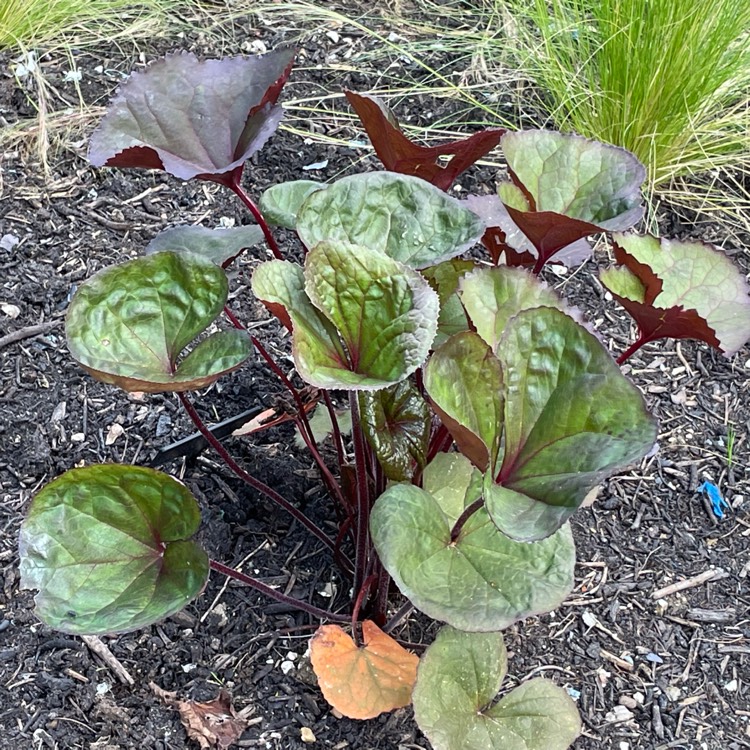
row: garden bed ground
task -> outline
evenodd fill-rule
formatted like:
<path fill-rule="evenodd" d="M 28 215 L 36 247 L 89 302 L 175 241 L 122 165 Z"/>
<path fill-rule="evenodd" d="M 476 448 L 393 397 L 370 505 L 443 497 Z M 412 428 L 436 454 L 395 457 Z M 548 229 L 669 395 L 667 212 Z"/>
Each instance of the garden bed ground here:
<path fill-rule="evenodd" d="M 225 686 L 252 720 L 238 746 L 293 750 L 304 747 L 368 750 L 429 748 L 406 709 L 363 724 L 335 717 L 312 682 L 302 656 L 315 622 L 213 576 L 205 593 L 182 614 L 143 632 L 102 639 L 135 681 L 126 685 L 79 639 L 54 633 L 35 620 L 31 593 L 18 590 L 16 537 L 28 500 L 42 484 L 75 465 L 111 460 L 148 464 L 162 447 L 192 431 L 172 395 L 133 397 L 90 380 L 68 357 L 61 323 L 75 285 L 103 266 L 137 255 L 155 232 L 177 221 L 214 224 L 221 215 L 245 224 L 249 218 L 230 196 L 209 183 L 184 185 L 162 174 L 90 169 L 80 142 L 54 158 L 49 177 L 22 152 L 4 154 L 0 211 L 0 335 L 22 332 L 15 340 L 0 337 L 0 566 L 0 725 L 3 747 L 115 750 L 189 747 L 177 713 L 152 692 L 151 682 L 186 699 L 210 700 Z M 575 591 L 556 612 L 520 623 L 507 632 L 512 683 L 542 673 L 577 695 L 585 729 L 575 748 L 728 748 L 750 748 L 750 472 L 747 435 L 750 430 L 750 347 L 728 361 L 702 345 L 669 343 L 649 346 L 629 362 L 631 374 L 662 424 L 657 454 L 605 484 L 594 506 L 581 512 L 573 522 L 579 561 Z M 319 606 L 345 606 L 347 594 L 324 553 L 278 510 L 236 482 L 209 452 L 195 460 L 173 462 L 165 468 L 184 479 L 200 500 L 204 516 L 203 540 L 212 555 Z M 291 429 L 283 427 L 227 443 L 251 471 L 322 522 L 328 507 L 311 460 L 296 449 L 290 458 Z M 365 149 L 324 145 L 281 131 L 246 170 L 246 186 L 255 195 L 269 184 L 306 175 L 326 180 L 364 165 L 378 168 Z M 274 407 L 284 399 L 279 386 L 257 362 L 222 380 L 201 399 L 205 420 L 215 422 L 258 404 Z M 547 276 L 594 320 L 615 352 L 622 351 L 631 333 L 626 315 L 606 301 L 595 277 L 596 261 L 565 277 Z M 308 69 L 293 74 L 289 91 L 310 97 L 348 85 L 366 91 L 369 78 L 314 70 L 338 41 L 320 29 L 304 42 Z M 88 101 L 107 96 L 130 65 L 119 50 L 103 48 L 78 60 Z M 233 279 L 233 301 L 247 319 L 258 320 L 257 334 L 282 358 L 288 343 L 249 293 L 249 274 L 264 250 L 243 261 Z M 694 225 L 662 208 L 664 232 L 721 242 L 721 230 L 709 224 Z M 28 107 L 9 75 L 5 58 L 0 79 L 0 114 L 10 122 Z M 705 478 L 718 484 L 733 509 L 718 521 L 697 489 Z M 449 113 L 449 106 L 420 98 L 398 108 L 414 122 Z M 656 589 L 714 570 L 713 580 L 655 600 Z M 432 633 L 417 616 L 399 634 L 408 641 L 428 643 Z M 270 48 L 280 41 L 276 29 L 247 29 L 246 38 L 261 38 Z M 492 169 L 477 169 L 461 186 L 492 185 Z M 748 272 L 748 251 L 729 245 L 735 261 Z M 331 124 L 326 134 L 348 139 L 363 136 Z M 64 92 L 63 70 L 47 70 Z M 315 745 L 302 742 L 302 727 L 312 729 Z M 737 436 L 728 454 L 730 427 Z"/>

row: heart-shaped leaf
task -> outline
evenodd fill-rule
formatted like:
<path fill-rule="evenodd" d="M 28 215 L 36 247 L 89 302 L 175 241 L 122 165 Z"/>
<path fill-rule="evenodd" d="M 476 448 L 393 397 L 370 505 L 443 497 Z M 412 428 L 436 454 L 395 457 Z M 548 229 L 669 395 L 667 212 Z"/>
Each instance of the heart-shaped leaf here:
<path fill-rule="evenodd" d="M 504 458 L 494 482 L 486 482 L 485 501 L 490 517 L 503 532 L 516 539 L 528 541 L 544 538 L 555 531 L 582 503 L 587 493 L 607 475 L 643 456 L 652 446 L 656 437 L 656 424 L 647 411 L 641 394 L 621 373 L 607 351 L 594 336 L 558 309 L 542 307 L 521 312 L 509 321 L 498 349 L 505 380 L 505 427 Z"/>
<path fill-rule="evenodd" d="M 467 138 L 433 147 L 426 147 L 413 143 L 403 134 L 393 113 L 383 102 L 374 96 L 347 91 L 346 96 L 365 128 L 376 154 L 387 170 L 419 177 L 446 191 L 450 188 L 458 176 L 497 146 L 506 130 L 502 129 L 485 129 Z M 438 158 L 451 154 L 450 162 L 445 166 L 438 164 Z"/>
<path fill-rule="evenodd" d="M 552 610 L 560 604 L 572 588 L 575 550 L 570 529 L 566 526 L 544 541 L 531 544 L 516 542 L 498 531 L 482 508 L 468 518 L 456 540 L 450 534 L 461 512 L 481 496 L 481 474 L 470 466 L 468 459 L 459 454 L 439 454 L 424 472 L 424 489 L 405 484 L 391 486 L 374 504 L 370 524 L 371 535 L 381 561 L 403 594 L 423 613 L 466 631 L 492 631 L 501 629 L 530 615 Z"/>
<path fill-rule="evenodd" d="M 495 463 L 502 433 L 503 396 L 502 389 L 503 378 L 500 363 L 485 341 L 476 334 L 468 331 L 454 336 L 436 350 L 426 366 L 424 374 L 424 385 L 436 411 L 463 453 L 482 471 Z"/>
<path fill-rule="evenodd" d="M 192 390 L 202 388 L 241 365 L 253 352 L 247 332 L 235 330 L 214 333 L 198 345 L 180 364 L 177 360 L 184 348 L 218 316 L 226 300 L 228 287 L 225 272 L 213 263 L 195 255 L 162 252 L 103 269 L 81 285 L 70 305 L 66 319 L 66 331 L 70 353 L 93 377 L 131 391 L 159 392 Z"/>
<path fill-rule="evenodd" d="M 335 240 L 356 244 L 380 251 L 413 268 L 425 267 L 459 255 L 477 242 L 485 229 L 481 219 L 458 201 L 421 179 L 389 172 L 376 172 L 354 175 L 340 179 L 325 189 L 311 193 L 303 203 L 297 219 L 297 233 L 308 248 L 323 240 Z"/>
<path fill-rule="evenodd" d="M 147 626 L 177 612 L 200 593 L 208 577 L 208 557 L 198 544 L 188 540 L 200 526 L 199 506 L 185 486 L 159 471 L 128 465 L 98 465 L 71 470 L 44 487 L 34 498 L 20 533 L 21 586 L 38 590 L 35 609 L 40 619 L 53 628 L 80 635 L 128 631 Z"/>
<path fill-rule="evenodd" d="M 684 242 L 665 239 L 660 240 L 650 235 L 617 234 L 613 236 L 616 260 L 622 266 L 603 271 L 600 277 L 603 283 L 634 318 L 645 342 L 662 338 L 692 338 L 702 340 L 731 356 L 750 338 L 750 301 L 747 284 L 741 273 L 720 249 L 699 241 Z"/>
<path fill-rule="evenodd" d="M 110 104 L 106 115 L 92 136 L 89 149 L 89 160 L 95 166 L 112 166 L 162 169 L 179 178 L 186 180 L 196 177 L 209 178 L 227 173 L 241 167 L 248 158 L 262 147 L 278 126 L 284 112 L 276 102 L 291 68 L 294 50 L 280 49 L 258 57 L 229 57 L 217 60 L 203 60 L 188 52 L 171 54 L 153 63 L 144 71 L 131 74 Z"/>
<path fill-rule="evenodd" d="M 382 713 L 408 705 L 411 700 L 411 693 L 416 677 L 418 657 L 407 651 L 392 638 L 384 633 L 372 621 L 366 620 L 362 623 L 363 646 L 357 647 L 350 635 L 339 626 L 332 624 L 320 626 L 310 644 L 310 657 L 313 668 L 324 696 L 329 703 L 342 714 L 352 719 L 371 719 Z"/>
<path fill-rule="evenodd" d="M 495 703 L 496 697 L 507 671 L 507 654 L 501 633 L 466 633 L 445 626 L 421 658 L 413 694 L 415 719 L 435 750 L 566 750 L 581 732 L 581 722 L 575 704 L 565 691 L 547 679 L 539 678 L 523 683 Z"/>
<path fill-rule="evenodd" d="M 205 258 L 220 266 L 225 265 L 239 255 L 242 251 L 263 241 L 264 237 L 262 230 L 256 225 L 210 229 L 199 226 L 179 226 L 164 230 L 155 236 L 146 247 L 145 253 L 148 255 L 164 251 L 171 251 L 177 253 L 192 253 Z"/>
<path fill-rule="evenodd" d="M 646 176 L 645 168 L 633 155 L 621 148 L 592 141 L 576 135 L 540 130 L 529 130 L 504 134 L 501 144 L 513 182 L 524 192 L 530 210 L 521 209 L 517 200 L 505 204 L 511 219 L 531 241 L 538 253 L 537 270 L 558 251 L 577 240 L 603 230 L 622 230 L 634 225 L 643 215 L 640 188 Z"/>
<path fill-rule="evenodd" d="M 413 384 L 406 380 L 393 386 L 374 392 L 364 391 L 359 394 L 359 402 L 362 428 L 387 478 L 396 481 L 407 481 L 413 477 L 415 470 L 424 468 L 431 428 L 431 413 L 427 403 Z"/>
<path fill-rule="evenodd" d="M 271 224 L 294 230 L 297 224 L 297 217 L 304 200 L 313 192 L 326 188 L 325 184 L 309 180 L 298 180 L 276 184 L 264 191 L 260 200 L 260 209 L 265 219 Z"/>

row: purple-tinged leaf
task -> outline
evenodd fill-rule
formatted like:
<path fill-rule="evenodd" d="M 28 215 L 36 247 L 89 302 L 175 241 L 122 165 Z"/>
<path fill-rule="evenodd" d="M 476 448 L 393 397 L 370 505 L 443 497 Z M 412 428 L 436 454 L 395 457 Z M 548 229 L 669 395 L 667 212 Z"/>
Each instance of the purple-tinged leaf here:
<path fill-rule="evenodd" d="M 162 169 L 183 180 L 194 178 L 212 179 L 241 168 L 247 159 L 262 147 L 278 126 L 283 114 L 276 102 L 291 69 L 294 53 L 292 49 L 280 49 L 258 57 L 230 57 L 218 60 L 202 60 L 191 53 L 182 52 L 169 55 L 151 64 L 145 71 L 133 73 L 121 87 L 90 141 L 89 160 L 95 166 L 111 166 Z"/>
<path fill-rule="evenodd" d="M 244 250 L 263 241 L 264 237 L 262 230 L 256 225 L 212 229 L 200 226 L 180 226 L 167 229 L 159 233 L 150 241 L 145 250 L 146 255 L 167 251 L 178 253 L 190 253 L 204 257 L 217 265 L 222 266 L 234 259 Z"/>
<path fill-rule="evenodd" d="M 483 196 L 469 196 L 463 201 L 467 207 L 483 219 L 487 227 L 481 242 L 487 249 L 494 264 L 499 266 L 501 257 L 504 265 L 519 267 L 533 267 L 538 261 L 538 251 L 529 238 L 525 236 L 510 216 L 508 209 L 498 195 L 487 195 Z M 555 261 L 570 267 L 579 265 L 591 256 L 593 252 L 591 245 L 584 239 L 578 239 L 555 253 Z M 515 188 L 511 183 L 500 183 L 499 189 L 506 185 Z"/>
<path fill-rule="evenodd" d="M 386 170 L 421 178 L 446 191 L 450 188 L 458 176 L 497 146 L 506 130 L 496 128 L 483 130 L 467 138 L 433 147 L 426 147 L 413 143 L 403 134 L 393 113 L 383 102 L 374 96 L 347 91 L 346 96 L 365 128 L 375 151 Z M 439 157 L 448 155 L 453 156 L 445 167 L 438 163 Z"/>
<path fill-rule="evenodd" d="M 431 414 L 428 404 L 411 382 L 405 380 L 393 386 L 377 391 L 361 391 L 358 396 L 363 430 L 387 478 L 393 481 L 410 481 L 417 470 L 421 470 L 425 464 L 431 428 Z"/>
<path fill-rule="evenodd" d="M 19 536 L 21 586 L 39 590 L 35 600 L 38 618 L 55 629 L 78 634 L 95 634 L 131 631 L 159 621 L 178 611 L 199 594 L 208 578 L 208 556 L 191 538 L 201 525 L 198 505 L 187 488 L 167 475 L 147 468 L 111 464 L 72 469 L 47 485 L 34 497 Z"/>
<path fill-rule="evenodd" d="M 622 374 L 609 354 L 596 337 L 559 310 L 546 307 L 523 310 L 509 321 L 497 352 L 503 368 L 505 391 L 505 429 L 504 454 L 494 478 L 488 474 L 485 484 L 485 500 L 487 511 L 498 528 L 512 538 L 522 541 L 538 540 L 554 533 L 581 504 L 588 492 L 606 476 L 645 455 L 656 440 L 656 423 L 647 411 L 641 394 Z"/>
<path fill-rule="evenodd" d="M 530 130 L 504 134 L 501 143 L 512 180 L 523 193 L 528 204 L 527 211 L 514 199 L 505 203 L 509 216 L 537 249 L 538 257 L 535 267 L 537 271 L 554 255 L 565 246 L 596 232 L 622 230 L 633 226 L 643 215 L 640 188 L 646 176 L 645 169 L 635 157 L 624 149 L 599 143 L 575 135 L 539 130 Z M 508 198 L 508 188 L 501 188 L 500 193 Z"/>
<path fill-rule="evenodd" d="M 227 296 L 228 286 L 225 272 L 210 261 L 189 253 L 162 252 L 103 269 L 90 278 L 79 288 L 70 305 L 66 319 L 66 331 L 70 353 L 93 377 L 129 391 L 163 392 L 201 389 L 241 365 L 253 352 L 248 332 L 234 329 L 213 334 L 199 343 L 182 362 L 178 360 L 186 346 L 208 327 L 222 310 Z"/>
<path fill-rule="evenodd" d="M 304 269 L 284 261 L 272 261 L 259 266 L 253 277 L 253 291 L 275 315 L 288 322 L 293 332 L 293 353 L 298 372 L 303 379 L 316 387 L 375 390 L 400 382 L 417 369 L 426 358 L 435 335 L 439 304 L 437 296 L 420 274 L 376 250 L 339 241 L 320 242 L 307 253 Z"/>
<path fill-rule="evenodd" d="M 616 260 L 621 266 L 601 272 L 601 281 L 637 322 L 643 342 L 667 337 L 700 339 L 722 351 L 727 356 L 732 356 L 750 337 L 750 301 L 748 285 L 740 272 L 720 249 L 699 241 L 660 240 L 650 235 L 618 234 L 613 236 Z"/>

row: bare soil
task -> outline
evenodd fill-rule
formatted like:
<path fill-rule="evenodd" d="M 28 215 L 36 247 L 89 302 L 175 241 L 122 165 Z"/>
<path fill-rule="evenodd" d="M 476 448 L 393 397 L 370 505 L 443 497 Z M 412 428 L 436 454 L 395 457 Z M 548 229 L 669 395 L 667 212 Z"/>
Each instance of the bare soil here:
<path fill-rule="evenodd" d="M 47 176 L 26 152 L 5 153 L 1 163 L 0 242 L 0 532 L 0 746 L 20 750 L 55 747 L 64 750 L 161 750 L 191 747 L 176 711 L 153 693 L 151 682 L 186 699 L 210 700 L 226 687 L 238 709 L 248 708 L 252 720 L 237 746 L 294 750 L 305 747 L 360 750 L 429 749 L 407 709 L 363 723 L 335 717 L 314 684 L 304 660 L 307 639 L 318 623 L 214 576 L 203 595 L 178 616 L 141 632 L 101 639 L 134 680 L 126 683 L 80 639 L 53 632 L 35 620 L 32 592 L 18 590 L 16 538 L 25 509 L 39 486 L 82 462 L 122 461 L 147 465 L 162 447 L 193 431 L 172 395 L 133 397 L 89 379 L 68 357 L 61 320 L 76 286 L 101 267 L 138 255 L 156 232 L 175 223 L 201 222 L 214 227 L 220 217 L 248 224 L 244 209 L 216 185 L 182 183 L 158 173 L 91 169 L 85 161 L 85 143 L 73 141 L 54 158 Z M 654 344 L 633 357 L 626 368 L 661 422 L 658 453 L 604 484 L 594 506 L 579 512 L 573 523 L 579 558 L 575 591 L 556 612 L 524 621 L 505 632 L 511 658 L 509 685 L 542 673 L 575 695 L 586 727 L 575 748 L 736 750 L 750 746 L 750 463 L 748 459 L 750 347 L 728 360 L 704 346 L 685 341 Z M 209 451 L 192 460 L 177 460 L 163 468 L 182 478 L 201 501 L 204 521 L 201 537 L 212 556 L 321 607 L 345 607 L 348 594 L 325 552 L 283 513 L 240 483 Z M 225 443 L 246 467 L 323 524 L 332 515 L 312 461 L 295 447 L 289 426 Z M 246 187 L 252 195 L 279 181 L 309 176 L 324 180 L 377 165 L 366 149 L 330 145 L 281 131 L 246 169 Z M 603 251 L 572 274 L 547 277 L 593 320 L 614 352 L 621 352 L 633 335 L 628 317 L 607 299 L 595 275 L 607 258 Z M 202 394 L 199 405 L 207 422 L 218 421 L 255 405 L 274 406 L 285 396 L 279 382 L 257 361 Z M 336 52 L 336 42 L 318 28 L 304 38 L 306 68 L 294 73 L 288 91 L 313 97 L 348 86 L 363 91 L 376 82 L 376 71 L 355 74 L 314 68 Z M 261 248 L 241 262 L 232 279 L 234 303 L 265 343 L 292 369 L 286 340 L 249 293 L 249 274 L 266 252 Z M 111 45 L 79 57 L 87 101 L 100 104 L 134 62 Z M 661 206 L 663 232 L 722 242 L 720 228 Z M 30 109 L 9 75 L 7 57 L 0 60 L 0 114 L 11 123 Z M 450 114 L 450 105 L 421 97 L 398 104 L 399 115 L 412 123 Z M 697 489 L 706 478 L 719 486 L 732 509 L 719 521 Z M 429 643 L 435 628 L 414 616 L 399 634 L 408 641 Z M 311 133 L 362 140 L 362 133 L 337 122 L 309 126 Z M 494 169 L 478 168 L 460 182 L 464 190 L 492 188 Z M 714 570 L 713 580 L 655 599 L 657 589 Z M 270 48 L 285 38 L 283 29 L 246 28 L 247 38 L 262 39 Z M 746 249 L 734 243 L 725 247 L 746 274 L 750 267 Z M 65 91 L 62 65 L 49 61 L 47 74 Z M 177 39 L 165 46 L 200 46 L 202 41 Z M 304 727 L 313 731 L 314 745 L 301 741 Z"/>

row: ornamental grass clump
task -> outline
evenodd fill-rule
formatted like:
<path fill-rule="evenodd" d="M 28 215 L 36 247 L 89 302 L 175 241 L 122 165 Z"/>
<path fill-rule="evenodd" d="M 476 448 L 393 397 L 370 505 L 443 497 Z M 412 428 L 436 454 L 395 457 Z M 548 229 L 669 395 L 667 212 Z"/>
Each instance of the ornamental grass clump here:
<path fill-rule="evenodd" d="M 175 392 L 198 429 L 234 474 L 290 514 L 325 547 L 352 591 L 348 607 L 333 612 L 289 596 L 211 558 L 194 538 L 201 522 L 198 503 L 187 487 L 164 472 L 133 465 L 95 465 L 72 469 L 43 487 L 33 499 L 20 534 L 22 584 L 36 590 L 37 616 L 49 626 L 73 634 L 124 632 L 152 625 L 199 597 L 212 569 L 305 612 L 321 623 L 310 643 L 311 661 L 324 697 L 345 716 L 364 720 L 413 702 L 415 719 L 436 750 L 508 749 L 553 750 L 569 747 L 582 727 L 569 693 L 548 679 L 531 679 L 498 697 L 508 667 L 502 629 L 559 606 L 574 587 L 575 549 L 569 520 L 597 484 L 652 451 L 658 428 L 640 393 L 581 316 L 538 277 L 551 258 L 569 263 L 591 252 L 586 236 L 616 230 L 617 265 L 602 280 L 637 321 L 642 334 L 618 361 L 661 336 L 700 338 L 730 354 L 750 337 L 750 299 L 740 274 L 716 248 L 627 233 L 644 213 L 639 191 L 646 171 L 623 149 L 561 133 L 491 129 L 429 149 L 407 140 L 390 111 L 375 97 L 347 92 L 387 170 L 347 176 L 327 184 L 302 179 L 269 187 L 257 205 L 242 186 L 243 170 L 276 129 L 283 113 L 278 103 L 294 54 L 282 49 L 261 57 L 201 60 L 190 54 L 168 55 L 124 83 L 90 142 L 92 165 L 163 170 L 183 180 L 214 181 L 235 193 L 257 223 L 229 229 L 182 227 L 157 235 L 144 256 L 102 270 L 80 286 L 67 311 L 66 332 L 71 354 L 90 375 L 126 391 Z M 257 355 L 281 381 L 295 404 L 294 421 L 320 472 L 339 531 L 333 537 L 287 499 L 242 467 L 198 416 L 191 394 L 227 376 Z M 263 239 L 273 257 L 256 265 L 251 292 L 290 333 L 296 376 L 315 390 L 304 392 L 230 308 L 226 268 Z M 459 201 L 446 192 L 464 170 L 499 145 L 511 179 L 499 181 L 496 194 Z M 394 630 L 414 608 L 445 624 L 420 659 L 395 638 Z M 311 397 L 329 420 L 332 450 L 323 453 L 308 416 Z M 294 231 L 303 249 L 298 264 L 276 240 L 275 225 Z M 342 430 L 342 403 L 351 421 L 351 438 Z"/>

